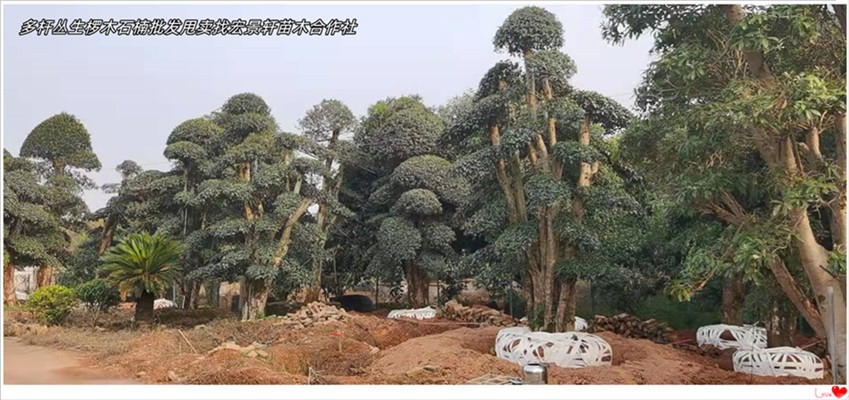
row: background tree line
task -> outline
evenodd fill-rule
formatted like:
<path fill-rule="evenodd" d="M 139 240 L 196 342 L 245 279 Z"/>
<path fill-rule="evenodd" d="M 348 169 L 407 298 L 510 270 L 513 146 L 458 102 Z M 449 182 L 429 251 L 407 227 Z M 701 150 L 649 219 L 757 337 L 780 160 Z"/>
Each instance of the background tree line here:
<path fill-rule="evenodd" d="M 614 100 L 569 83 L 579 67 L 563 50 L 563 27 L 553 14 L 536 6 L 515 10 L 496 31 L 491 45 L 508 56 L 484 73 L 476 89 L 430 108 L 417 96 L 392 97 L 376 102 L 359 119 L 339 100 L 325 100 L 309 109 L 298 124 L 300 133 L 282 132 L 263 99 L 251 93 L 234 95 L 219 109 L 176 126 L 167 140 L 164 154 L 174 165 L 168 171 L 144 170 L 129 159 L 117 167 L 123 181 L 101 187 L 114 194 L 105 207 L 90 214 L 80 197 L 81 190 L 96 187 L 84 173 L 101 167 L 83 125 L 69 114 L 59 114 L 36 126 L 16 157 L 4 151 L 4 299 L 15 301 L 8 285 L 14 267 L 37 266 L 40 286 L 55 281 L 74 286 L 97 277 L 105 252 L 132 233 L 159 233 L 182 244 L 175 281 L 185 308 L 196 307 L 201 285 L 214 294 L 220 281 L 240 282 L 242 319 L 262 318 L 267 301 L 304 287 L 307 301 L 317 300 L 322 292 L 338 295 L 362 281 L 407 282 L 409 307 L 426 306 L 430 281 L 447 283 L 446 298 L 455 294 L 462 279 L 472 277 L 501 301 L 506 295 L 522 304 L 534 329 L 569 331 L 588 287 L 615 310 L 626 310 L 651 297 L 708 301 L 726 324 L 761 322 L 769 328 L 771 345 L 786 345 L 799 328 L 823 338 L 830 328 L 837 332 L 838 364 L 845 370 L 845 315 L 846 223 L 845 10 L 844 6 L 618 5 L 605 7 L 602 35 L 614 45 L 645 34 L 653 35 L 655 57 L 636 92 L 636 115 Z M 835 310 L 824 309 L 828 288 L 836 293 Z M 833 311 L 838 317 L 833 327 L 826 316 Z"/>

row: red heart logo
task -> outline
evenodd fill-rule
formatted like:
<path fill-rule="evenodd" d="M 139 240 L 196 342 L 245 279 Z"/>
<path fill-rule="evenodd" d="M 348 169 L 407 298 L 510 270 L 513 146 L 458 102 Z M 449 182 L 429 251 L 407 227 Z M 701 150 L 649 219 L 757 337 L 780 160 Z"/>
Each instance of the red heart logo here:
<path fill-rule="evenodd" d="M 833 386 L 831 390 L 832 390 L 832 392 L 838 399 L 843 397 L 843 396 L 847 394 L 847 389 L 848 388 L 844 387 Z"/>

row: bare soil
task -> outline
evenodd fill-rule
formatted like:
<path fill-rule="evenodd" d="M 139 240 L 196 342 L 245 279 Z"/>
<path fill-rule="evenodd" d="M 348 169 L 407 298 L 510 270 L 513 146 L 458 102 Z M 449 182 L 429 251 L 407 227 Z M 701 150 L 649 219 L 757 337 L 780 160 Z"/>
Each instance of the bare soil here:
<path fill-rule="evenodd" d="M 102 369 L 141 383 L 243 384 L 461 384 L 487 374 L 519 376 L 519 366 L 495 357 L 493 347 L 499 327 L 470 327 L 443 320 L 431 320 L 418 322 L 388 320 L 381 313 L 354 314 L 349 321 L 297 330 L 276 324 L 274 319 L 243 323 L 233 319 L 218 319 L 193 328 L 164 326 L 111 330 L 73 327 L 28 329 L 16 329 L 23 343 L 78 350 L 87 357 L 83 360 L 76 356 L 73 367 L 83 372 L 96 363 Z M 724 370 L 718 364 L 723 361 L 642 339 L 631 339 L 605 332 L 598 334 L 613 346 L 613 366 L 578 369 L 549 368 L 549 381 L 554 384 L 826 384 L 827 380 L 811 381 L 801 378 L 781 378 L 761 377 Z M 38 370 L 45 368 L 39 358 L 47 355 L 27 355 L 18 343 L 18 352 L 7 353 L 6 365 L 23 363 L 36 370 L 24 375 L 42 376 L 50 383 L 65 383 L 69 378 Z M 231 349 L 207 353 L 228 340 L 245 347 L 255 342 L 265 346 L 268 357 L 248 358 Z M 84 375 L 81 380 L 88 379 L 93 375 Z"/>
<path fill-rule="evenodd" d="M 4 365 L 4 384 L 132 384 L 137 383 L 130 379 L 118 377 L 106 370 L 93 366 L 86 362 L 80 354 L 75 352 L 25 344 L 20 339 L 7 337 L 3 339 Z"/>

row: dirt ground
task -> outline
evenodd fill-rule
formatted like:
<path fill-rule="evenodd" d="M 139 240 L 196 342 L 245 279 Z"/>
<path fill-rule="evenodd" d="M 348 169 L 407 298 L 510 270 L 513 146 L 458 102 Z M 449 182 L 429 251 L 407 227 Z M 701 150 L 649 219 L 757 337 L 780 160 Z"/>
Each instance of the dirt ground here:
<path fill-rule="evenodd" d="M 132 379 L 113 377 L 108 371 L 89 365 L 81 358 L 80 354 L 75 352 L 25 344 L 16 338 L 3 338 L 4 384 L 136 384 Z"/>
<path fill-rule="evenodd" d="M 296 330 L 277 324 L 274 319 L 251 322 L 221 319 L 193 327 L 158 327 L 112 330 L 66 327 L 60 328 L 16 329 L 23 343 L 80 351 L 87 365 L 98 365 L 106 370 L 139 383 L 239 384 L 461 384 L 487 374 L 519 376 L 519 366 L 495 357 L 493 347 L 499 327 L 470 327 L 444 320 L 431 320 L 419 322 L 389 320 L 379 313 L 355 315 L 348 321 Z M 630 339 L 605 332 L 598 334 L 613 346 L 613 366 L 578 369 L 549 368 L 549 381 L 553 384 L 825 384 L 828 380 L 814 381 L 789 377 L 780 378 L 762 377 L 739 373 L 720 368 L 721 360 L 641 339 Z M 258 345 L 267 353 L 267 357 L 249 358 L 233 350 L 209 351 L 230 340 L 241 346 Z M 26 347 L 26 351 L 40 352 Z"/>

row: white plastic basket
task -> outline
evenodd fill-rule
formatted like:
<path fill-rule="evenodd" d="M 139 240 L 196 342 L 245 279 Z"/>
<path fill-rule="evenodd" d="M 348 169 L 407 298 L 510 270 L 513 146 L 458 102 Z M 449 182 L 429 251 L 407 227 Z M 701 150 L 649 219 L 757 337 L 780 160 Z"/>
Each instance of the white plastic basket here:
<path fill-rule="evenodd" d="M 612 359 L 612 349 L 608 343 L 596 335 L 580 332 L 549 333 L 543 332 L 532 332 L 524 327 L 503 328 L 496 337 L 496 353 L 497 357 L 522 365 L 530 363 L 547 363 L 566 368 L 582 368 L 586 367 L 611 365 Z"/>
<path fill-rule="evenodd" d="M 154 302 L 154 309 L 174 308 L 176 305 L 173 301 L 165 299 L 156 299 Z"/>
<path fill-rule="evenodd" d="M 756 348 L 752 349 L 741 349 L 736 351 L 733 356 L 734 371 L 764 376 L 797 376 L 812 379 L 822 379 L 824 374 L 824 366 L 822 360 L 814 354 L 797 348 L 789 347 L 778 347 L 765 349 Z"/>
<path fill-rule="evenodd" d="M 740 326 L 719 324 L 700 327 L 697 332 L 697 342 L 699 346 L 710 344 L 720 349 L 734 348 L 738 349 L 767 348 L 767 341 L 766 330 L 765 328 L 748 325 Z M 721 337 L 726 330 L 732 335 L 733 340 L 722 339 Z"/>
<path fill-rule="evenodd" d="M 575 331 L 586 331 L 588 327 L 588 324 L 586 320 L 580 317 L 576 316 L 575 315 L 575 320 L 574 327 Z"/>
<path fill-rule="evenodd" d="M 388 318 L 393 319 L 404 318 L 421 319 L 430 319 L 436 317 L 436 310 L 429 306 L 424 308 L 414 309 L 409 309 L 393 310 L 389 312 Z"/>

